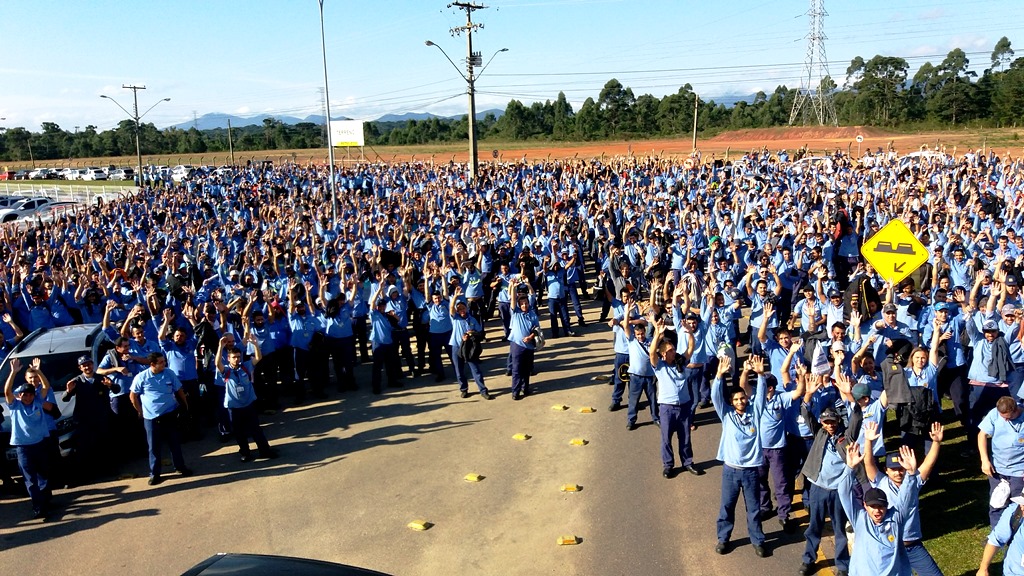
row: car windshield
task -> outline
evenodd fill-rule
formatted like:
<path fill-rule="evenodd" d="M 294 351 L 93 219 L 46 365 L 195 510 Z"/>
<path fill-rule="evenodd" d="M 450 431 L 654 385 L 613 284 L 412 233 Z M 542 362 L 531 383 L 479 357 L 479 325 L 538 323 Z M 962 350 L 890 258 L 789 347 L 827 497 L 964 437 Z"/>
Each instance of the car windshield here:
<path fill-rule="evenodd" d="M 42 372 L 46 377 L 55 393 L 64 391 L 69 380 L 80 374 L 77 363 L 77 359 L 81 355 L 81 351 L 75 352 L 60 353 L 46 356 L 42 364 Z M 5 383 L 10 372 L 10 357 L 0 366 L 0 381 Z M 20 357 L 24 370 L 31 361 L 32 357 Z"/>

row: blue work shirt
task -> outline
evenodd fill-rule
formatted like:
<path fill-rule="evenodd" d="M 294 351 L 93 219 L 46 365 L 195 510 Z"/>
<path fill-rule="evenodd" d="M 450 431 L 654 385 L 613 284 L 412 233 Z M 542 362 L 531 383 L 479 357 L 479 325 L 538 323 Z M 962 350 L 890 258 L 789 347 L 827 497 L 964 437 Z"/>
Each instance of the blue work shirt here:
<path fill-rule="evenodd" d="M 646 334 L 643 342 L 636 338 L 634 334 L 627 333 L 628 343 L 629 366 L 628 373 L 639 376 L 646 377 L 654 376 L 654 370 L 651 364 L 649 355 L 650 343 L 646 339 Z"/>
<path fill-rule="evenodd" d="M 1024 411 L 1016 418 L 1008 420 L 1000 416 L 997 409 L 993 407 L 978 425 L 979 431 L 985 434 L 991 438 L 992 465 L 1001 474 L 1009 476 L 1024 476 Z"/>
<path fill-rule="evenodd" d="M 170 339 L 165 339 L 160 341 L 160 346 L 167 359 L 168 365 L 167 367 L 175 373 L 181 381 L 185 381 L 198 380 L 198 375 L 196 365 L 196 342 L 194 338 L 188 338 L 183 345 L 180 346 Z"/>
<path fill-rule="evenodd" d="M 902 576 L 911 574 L 910 560 L 903 543 L 907 538 L 904 532 L 904 523 L 910 501 L 916 501 L 919 490 L 919 480 L 916 474 L 907 476 L 897 492 L 897 497 L 890 502 L 893 506 L 887 510 L 880 523 L 876 524 L 867 513 L 860 498 L 855 498 L 853 493 L 854 485 L 857 481 L 854 472 L 844 464 L 844 469 L 838 490 L 840 502 L 854 529 L 856 545 L 850 559 L 849 573 L 857 575 L 888 576 Z"/>
<path fill-rule="evenodd" d="M 684 372 L 674 364 L 667 364 L 664 360 L 660 360 L 654 368 L 654 372 L 657 382 L 657 401 L 659 405 L 674 405 L 687 406 L 693 401 Z"/>
<path fill-rule="evenodd" d="M 44 399 L 35 393 L 33 402 L 27 405 L 17 398 L 9 405 L 11 420 L 11 435 L 10 442 L 11 446 L 28 446 L 38 444 L 47 438 L 49 434 L 49 427 L 43 409 Z"/>
<path fill-rule="evenodd" d="M 786 418 L 790 407 L 793 403 L 792 392 L 783 390 L 777 386 L 776 391 L 770 399 L 765 395 L 753 397 L 750 402 L 763 404 L 758 424 L 761 445 L 763 449 L 780 449 L 786 446 Z M 759 375 L 759 379 L 764 377 Z"/>
<path fill-rule="evenodd" d="M 257 400 L 253 382 L 253 366 L 251 362 L 247 361 L 241 363 L 238 368 L 232 368 L 228 365 L 224 365 L 224 372 L 217 371 L 216 376 L 219 386 L 225 387 L 224 408 L 245 408 Z"/>
<path fill-rule="evenodd" d="M 1003 576 L 1024 576 L 1024 564 L 1021 560 L 1024 555 L 1024 539 L 1019 536 L 1013 537 L 1011 529 L 1011 520 L 1014 513 L 1017 509 L 1018 505 L 1011 503 L 1002 513 L 995 527 L 988 536 L 987 543 L 1000 548 L 1006 545 L 1012 537 L 1012 541 L 1004 556 L 1013 560 L 1003 562 L 1002 571 Z"/>
<path fill-rule="evenodd" d="M 138 395 L 143 408 L 143 417 L 148 420 L 152 420 L 172 411 L 178 407 L 178 403 L 175 397 L 175 393 L 182 388 L 181 382 L 171 370 L 165 369 L 158 373 L 153 373 L 152 368 L 148 368 L 135 376 L 131 384 L 130 391 Z"/>
<path fill-rule="evenodd" d="M 315 315 L 307 311 L 304 315 L 289 313 L 288 321 L 291 332 L 290 345 L 294 348 L 304 350 L 308 350 L 315 332 L 320 323 Z"/>
<path fill-rule="evenodd" d="M 531 342 L 524 342 L 522 339 L 531 334 L 534 328 L 539 327 L 539 320 L 536 314 L 531 307 L 527 312 L 523 312 L 518 306 L 514 306 L 511 310 L 509 342 L 514 343 L 520 346 L 530 349 L 535 349 L 535 345 Z"/>
<path fill-rule="evenodd" d="M 757 426 L 762 416 L 765 405 L 763 402 L 749 403 L 743 413 L 737 412 L 726 393 L 723 378 L 716 376 L 711 385 L 711 400 L 722 422 L 722 429 L 718 452 L 716 458 L 729 466 L 736 468 L 756 468 L 763 464 L 762 447 L 757 430 Z M 765 378 L 759 376 L 754 398 L 765 398 Z"/>

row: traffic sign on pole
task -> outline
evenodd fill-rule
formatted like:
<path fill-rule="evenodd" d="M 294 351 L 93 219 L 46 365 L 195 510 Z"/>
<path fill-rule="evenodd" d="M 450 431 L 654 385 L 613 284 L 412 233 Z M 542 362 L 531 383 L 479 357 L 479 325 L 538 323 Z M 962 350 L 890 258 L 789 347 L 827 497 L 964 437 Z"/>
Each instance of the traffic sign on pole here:
<path fill-rule="evenodd" d="M 928 259 L 927 250 L 904 223 L 898 220 L 893 220 L 862 244 L 861 254 L 874 268 L 881 277 L 892 284 L 898 283 L 912 273 Z"/>

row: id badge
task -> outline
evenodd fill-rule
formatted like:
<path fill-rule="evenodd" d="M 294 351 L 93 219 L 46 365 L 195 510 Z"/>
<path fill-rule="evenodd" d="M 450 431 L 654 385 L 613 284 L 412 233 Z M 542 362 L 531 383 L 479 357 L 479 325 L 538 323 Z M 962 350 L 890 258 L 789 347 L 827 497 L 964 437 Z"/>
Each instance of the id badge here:
<path fill-rule="evenodd" d="M 235 387 L 236 395 L 241 398 L 242 396 L 243 398 L 246 394 L 246 387 L 242 385 L 236 385 Z"/>

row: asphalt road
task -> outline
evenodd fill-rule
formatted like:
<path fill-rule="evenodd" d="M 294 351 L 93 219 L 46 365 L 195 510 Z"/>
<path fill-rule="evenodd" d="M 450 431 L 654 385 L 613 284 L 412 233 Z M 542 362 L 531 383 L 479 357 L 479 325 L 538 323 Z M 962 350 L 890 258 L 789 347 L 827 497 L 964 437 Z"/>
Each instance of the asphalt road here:
<path fill-rule="evenodd" d="M 485 352 L 486 380 L 496 399 L 459 398 L 456 383 L 435 384 L 431 376 L 407 381 L 405 388 L 377 396 L 369 395 L 366 364 L 359 370 L 360 390 L 262 417 L 267 438 L 282 452 L 278 460 L 242 464 L 234 446 L 211 439 L 185 445 L 186 460 L 196 473 L 189 479 L 170 474 L 161 486 L 148 487 L 143 458 L 122 469 L 129 477 L 56 492 L 57 511 L 46 521 L 29 519 L 30 506 L 24 496 L 0 498 L 0 555 L 6 574 L 175 575 L 217 552 L 243 552 L 300 556 L 356 565 L 396 575 L 477 574 L 722 574 L 727 573 L 794 574 L 800 562 L 803 537 L 783 535 L 774 519 L 764 524 L 772 557 L 757 559 L 747 540 L 742 502 L 738 507 L 734 551 L 724 556 L 714 555 L 715 525 L 720 501 L 720 464 L 714 460 L 720 427 L 712 409 L 700 411 L 693 440 L 697 463 L 708 472 L 699 478 L 684 472 L 669 480 L 661 476 L 659 433 L 643 412 L 638 430 L 627 432 L 625 411 L 608 412 L 611 387 L 592 378 L 610 372 L 610 330 L 595 323 L 600 307 L 587 303 L 588 325 L 579 337 L 553 340 L 538 356 L 537 394 L 513 403 L 503 367 L 507 347 L 492 341 Z M 417 519 L 434 524 L 424 532 L 406 526 Z M 577 536 L 577 545 L 558 545 L 560 536 Z M 562 484 L 579 484 L 580 492 L 562 493 Z M 462 479 L 472 472 L 485 477 L 474 484 Z M 575 437 L 587 440 L 583 447 L 569 444 Z M 529 434 L 529 441 L 513 440 L 516 433 Z M 581 407 L 594 407 L 596 413 L 580 413 Z"/>

